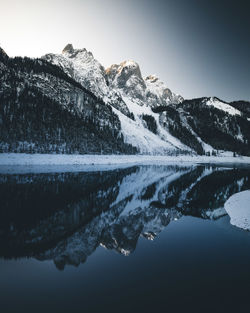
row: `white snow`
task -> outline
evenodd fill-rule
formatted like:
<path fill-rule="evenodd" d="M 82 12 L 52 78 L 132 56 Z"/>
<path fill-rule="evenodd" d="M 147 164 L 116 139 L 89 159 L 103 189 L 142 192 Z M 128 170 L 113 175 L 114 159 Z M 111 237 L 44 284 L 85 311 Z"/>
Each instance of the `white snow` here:
<path fill-rule="evenodd" d="M 236 226 L 245 230 L 250 230 L 250 190 L 245 190 L 247 191 L 240 192 L 235 194 L 228 199 L 225 204 L 225 209 L 228 214 L 230 217 L 230 223 L 235 226 Z"/>
<path fill-rule="evenodd" d="M 206 211 L 206 213 L 207 217 L 213 220 L 215 220 L 223 216 L 227 215 L 227 213 L 224 208 L 218 208 L 218 209 Z"/>
<path fill-rule="evenodd" d="M 211 97 L 206 103 L 208 106 L 212 106 L 218 109 L 228 113 L 233 116 L 237 115 L 241 116 L 241 112 L 230 105 L 226 103 L 220 101 L 215 98 Z"/>
<path fill-rule="evenodd" d="M 159 154 L 166 154 L 170 153 L 179 149 L 189 151 L 191 151 L 191 149 L 183 144 L 176 138 L 169 133 L 160 125 L 159 120 L 159 114 L 152 112 L 151 108 L 145 105 L 141 106 L 127 97 L 123 95 L 123 100 L 124 100 L 130 112 L 132 112 L 135 118 L 135 121 L 129 118 L 116 109 L 112 108 L 114 112 L 118 115 L 121 123 L 121 131 L 124 137 L 125 142 L 131 144 L 139 149 L 140 153 Z M 141 117 L 142 114 L 151 115 L 156 121 L 158 134 L 155 134 L 146 128 L 144 122 Z"/>
<path fill-rule="evenodd" d="M 177 156 L 149 155 L 78 155 L 54 154 L 36 154 L 14 153 L 0 153 L 0 165 L 1 167 L 13 165 L 25 165 L 29 166 L 42 165 L 86 165 L 93 166 L 93 168 L 98 165 L 112 165 L 116 164 L 123 165 L 131 165 L 148 164 L 152 165 L 165 164 L 175 164 L 188 163 L 195 164 L 199 163 L 216 164 L 250 164 L 250 157 L 214 156 L 203 156 L 181 155 Z"/>

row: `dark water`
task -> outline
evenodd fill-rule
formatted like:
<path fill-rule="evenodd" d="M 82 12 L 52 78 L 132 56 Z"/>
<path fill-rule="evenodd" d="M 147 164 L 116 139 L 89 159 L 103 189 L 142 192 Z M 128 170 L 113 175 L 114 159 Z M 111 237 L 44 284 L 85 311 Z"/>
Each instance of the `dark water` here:
<path fill-rule="evenodd" d="M 34 174 L 0 174 L 0 312 L 7 312 L 195 312 L 249 312 L 250 272 L 250 233 L 231 226 L 229 218 L 223 208 L 226 200 L 233 194 L 250 188 L 250 170 L 246 168 L 228 168 L 205 166 L 182 167 L 172 166 L 141 166 L 107 171 Z"/>

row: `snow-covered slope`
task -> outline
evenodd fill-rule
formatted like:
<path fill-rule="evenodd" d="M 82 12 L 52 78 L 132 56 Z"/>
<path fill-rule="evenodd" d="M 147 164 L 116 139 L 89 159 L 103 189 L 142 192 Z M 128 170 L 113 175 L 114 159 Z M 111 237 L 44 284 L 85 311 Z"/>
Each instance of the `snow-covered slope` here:
<path fill-rule="evenodd" d="M 243 114 L 238 110 L 236 109 L 232 106 L 231 105 L 221 101 L 217 98 L 216 97 L 212 97 L 209 99 L 204 101 L 204 103 L 208 106 L 212 106 L 229 114 L 233 116 L 237 115 L 240 116 Z"/>
<path fill-rule="evenodd" d="M 153 112 L 149 106 L 143 104 L 142 106 L 138 105 L 135 101 L 127 97 L 124 97 L 126 103 L 129 109 L 133 114 L 134 120 L 131 119 L 124 115 L 116 109 L 112 109 L 118 116 L 120 120 L 121 124 L 121 130 L 123 134 L 125 142 L 131 144 L 139 149 L 140 153 L 159 154 L 170 154 L 174 153 L 179 150 L 183 151 L 192 151 L 189 147 L 185 145 L 179 140 L 175 137 L 171 135 L 168 131 L 163 128 L 159 121 L 159 114 Z M 143 115 L 149 116 L 155 121 L 157 129 L 157 133 L 154 133 L 148 129 L 146 123 L 143 119 Z"/>

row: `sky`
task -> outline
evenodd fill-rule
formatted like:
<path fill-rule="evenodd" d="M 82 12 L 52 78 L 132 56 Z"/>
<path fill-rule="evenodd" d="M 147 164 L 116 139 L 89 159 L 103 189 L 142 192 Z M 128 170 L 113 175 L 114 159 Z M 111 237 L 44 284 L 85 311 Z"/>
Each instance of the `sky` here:
<path fill-rule="evenodd" d="M 130 59 L 139 63 L 143 76 L 154 74 L 164 81 L 173 92 L 180 94 L 186 99 L 207 96 L 216 96 L 226 101 L 241 100 L 250 100 L 250 1 L 199 0 L 69 0 L 0 0 L 0 45 L 9 56 L 20 56 L 39 57 L 47 53 L 60 53 L 66 44 L 72 43 L 75 48 L 85 48 L 93 53 L 96 59 L 100 61 L 105 67 Z"/>

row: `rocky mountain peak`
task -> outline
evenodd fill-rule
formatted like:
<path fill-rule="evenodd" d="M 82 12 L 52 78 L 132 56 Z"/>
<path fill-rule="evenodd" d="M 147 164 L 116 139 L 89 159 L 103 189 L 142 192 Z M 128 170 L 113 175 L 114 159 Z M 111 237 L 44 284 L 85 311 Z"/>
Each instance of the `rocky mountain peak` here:
<path fill-rule="evenodd" d="M 128 69 L 133 70 L 138 69 L 139 67 L 138 63 L 134 62 L 136 61 L 130 60 L 126 60 L 120 63 L 120 68 L 124 68 L 128 70 Z"/>
<path fill-rule="evenodd" d="M 98 61 L 94 59 L 92 52 L 88 51 L 87 50 L 86 48 L 78 49 L 74 49 L 72 44 L 67 44 L 63 50 L 62 51 L 62 55 L 68 57 L 72 59 L 73 58 L 79 58 L 84 62 L 94 62 L 99 64 L 99 62 Z"/>
<path fill-rule="evenodd" d="M 148 82 L 154 83 L 158 81 L 160 79 L 155 75 L 150 75 L 146 77 L 145 80 L 146 81 L 150 81 Z"/>
<path fill-rule="evenodd" d="M 133 75 L 139 77 L 137 78 L 142 79 L 142 77 L 139 65 L 135 61 L 131 60 L 127 60 L 121 63 L 120 64 L 117 71 L 118 72 L 117 74 L 125 77 L 129 77 Z"/>
<path fill-rule="evenodd" d="M 126 80 L 133 75 L 139 77 L 139 79 L 142 79 L 142 77 L 139 65 L 135 61 L 131 60 L 127 60 L 122 62 L 118 65 L 119 64 L 114 64 L 107 68 L 105 72 L 109 79 L 112 78 L 112 81 L 115 77 L 121 77 Z"/>
<path fill-rule="evenodd" d="M 146 88 L 146 85 L 142 77 L 139 65 L 135 61 L 131 60 L 127 60 L 120 63 L 119 65 L 115 64 L 106 69 L 105 73 L 110 86 L 115 89 L 119 89 L 122 93 L 131 97 L 141 99 L 139 100 L 144 100 L 144 92 Z"/>
<path fill-rule="evenodd" d="M 63 50 L 62 49 L 62 53 L 73 53 L 74 51 L 73 45 L 71 44 L 67 44 Z"/>

